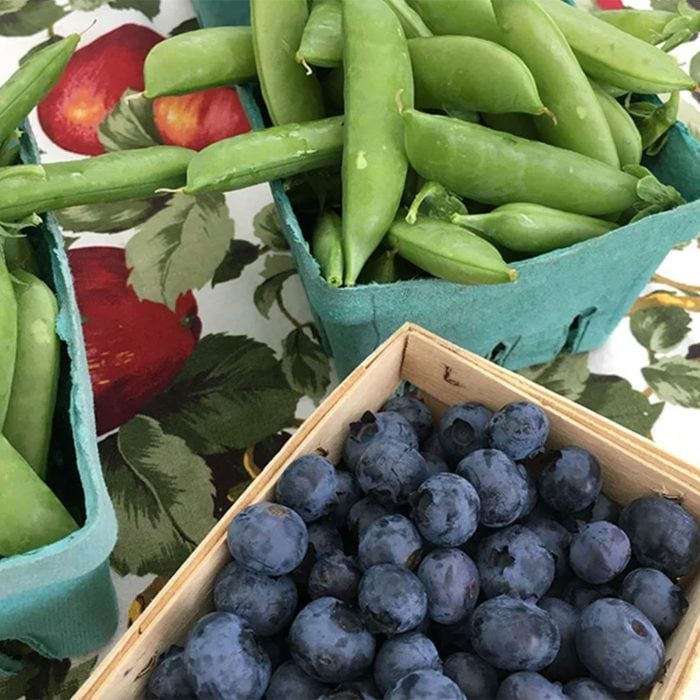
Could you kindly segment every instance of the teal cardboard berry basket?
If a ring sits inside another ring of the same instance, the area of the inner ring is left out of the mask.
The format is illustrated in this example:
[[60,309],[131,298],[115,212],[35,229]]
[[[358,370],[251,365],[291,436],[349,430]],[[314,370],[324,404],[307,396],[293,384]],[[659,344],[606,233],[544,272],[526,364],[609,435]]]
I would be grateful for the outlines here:
[[[662,152],[644,162],[663,183],[675,186],[689,203],[666,213],[654,215],[595,239],[513,264],[520,274],[516,282],[503,285],[464,286],[435,279],[425,279],[333,289],[324,281],[281,182],[271,184],[285,235],[327,349],[334,358],[339,376],[344,376],[406,321],[414,322],[456,344],[513,370],[552,360],[560,352],[581,352],[601,346],[619,323],[672,247],[700,235],[700,170],[700,145],[682,123],[676,123]],[[248,24],[248,0],[193,0],[201,26]],[[265,126],[253,91],[248,88],[238,88],[253,127]]]
[[[61,231],[52,215],[44,215],[44,224],[30,233],[30,241],[35,249],[43,278],[55,291],[59,307],[57,331],[62,341],[61,374],[49,462],[50,485],[81,526],[77,531],[57,542],[26,554],[0,559],[0,640],[19,640],[45,656],[52,658],[63,658],[81,655],[100,647],[114,634],[118,620],[118,608],[109,568],[109,557],[116,541],[116,520],[103,478],[98,454],[92,394],[80,317]],[[26,163],[39,163],[37,146],[26,125],[22,143],[21,160]],[[0,653],[0,674],[16,672],[20,665]]]

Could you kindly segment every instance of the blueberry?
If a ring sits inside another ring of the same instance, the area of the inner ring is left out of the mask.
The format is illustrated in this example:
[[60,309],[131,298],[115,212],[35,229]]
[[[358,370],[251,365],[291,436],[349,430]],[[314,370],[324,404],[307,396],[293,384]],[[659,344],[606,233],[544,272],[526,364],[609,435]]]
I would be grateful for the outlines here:
[[358,593],[358,605],[368,628],[371,632],[391,635],[409,631],[418,626],[427,614],[427,595],[424,587],[419,578],[409,570],[395,564],[380,564],[367,569],[360,582]]
[[537,405],[527,402],[515,402],[507,405],[493,415],[488,425],[488,433],[490,446],[506,453],[514,460],[521,460],[539,453],[543,450],[549,431],[549,421],[545,412]]
[[499,683],[498,672],[477,655],[472,653],[458,652],[447,657],[444,662],[443,672],[458,685],[468,700],[491,700],[495,697]]
[[474,451],[488,446],[487,427],[489,422],[493,415],[491,410],[479,403],[461,403],[448,408],[440,420],[438,431],[438,438],[448,463],[456,464],[467,455]]
[[478,494],[470,482],[457,474],[443,473],[428,478],[418,488],[411,498],[412,510],[412,517],[423,537],[432,544],[449,547],[463,544],[473,535],[478,526],[480,511],[480,503]]
[[610,581],[623,571],[629,562],[631,555],[631,548],[629,540],[625,532],[615,525],[606,521],[597,521],[592,523],[584,525],[578,533],[572,538],[570,548],[570,565],[576,575],[582,580],[592,584],[602,584]]
[[349,433],[343,445],[343,460],[349,470],[354,472],[359,461],[368,445],[377,438],[386,439],[394,439],[404,443],[417,450],[418,445],[418,439],[410,423],[402,416],[395,412],[380,412],[375,414],[368,411],[362,416],[361,420],[350,424]]
[[151,673],[148,684],[149,696],[158,700],[178,700],[193,697],[193,690],[187,674],[184,657],[184,648],[173,646],[162,656],[153,672]]
[[518,463],[516,465],[519,472],[525,480],[527,484],[527,495],[518,516],[518,520],[524,518],[531,514],[538,502],[538,496],[537,483],[535,479],[532,475],[523,465]]
[[560,635],[555,622],[550,614],[531,603],[503,595],[484,602],[475,609],[472,618],[472,643],[475,650],[485,661],[494,667],[509,671],[528,670],[538,671],[547,666],[555,659],[560,647]]
[[543,596],[551,585],[555,574],[555,563],[553,558],[536,535],[523,525],[512,525],[483,539],[479,546],[476,559],[482,592],[487,599],[503,594],[526,598]]
[[450,679],[438,671],[424,669],[411,672],[398,681],[384,696],[384,700],[466,700],[465,696],[456,684]]
[[590,452],[578,447],[562,447],[561,449],[550,451],[543,457],[544,467],[540,473],[538,485],[541,498],[553,509],[563,513],[570,513],[583,510],[593,504],[600,492],[602,484],[602,476],[600,466],[596,458]]
[[609,597],[614,597],[616,593],[615,589],[611,586],[607,584],[596,586],[592,586],[576,578],[574,578],[566,587],[564,591],[563,599],[572,605],[580,611],[584,610],[587,606],[599,599]]
[[594,602],[582,612],[576,634],[576,643],[579,657],[594,678],[613,689],[624,691],[634,691],[651,684],[663,666],[665,651],[663,642],[652,624],[644,614],[626,601],[612,598],[604,598]]
[[418,568],[417,573],[426,590],[428,598],[428,614],[431,620],[443,624],[452,624],[462,621],[471,614],[479,594],[479,578],[477,568],[469,556],[460,550],[451,549],[438,549],[429,553],[423,560]]
[[[319,696],[316,700],[381,700],[381,694],[374,683],[373,679],[368,677],[360,680],[341,684]],[[297,700],[297,698],[290,698],[287,700]]]
[[186,669],[195,694],[199,698],[226,698],[232,700],[258,700],[262,698],[271,676],[270,660],[255,638],[253,631],[241,617],[227,612],[216,612],[205,615],[193,627],[187,639],[184,654]]
[[591,678],[585,677],[572,680],[564,685],[563,690],[565,695],[572,700],[615,700],[615,698],[608,690],[605,686]]
[[337,527],[341,528],[345,526],[349,510],[364,496],[353,475],[346,471],[336,470],[336,475],[337,485],[336,492],[337,502],[332,512],[331,516],[333,521]]
[[295,511],[283,505],[265,502],[253,504],[244,509],[235,516],[228,527],[228,547],[234,559],[247,568],[268,575],[277,576],[289,573],[301,563],[307,550],[308,534],[305,523]]
[[448,466],[444,460],[439,456],[429,452],[421,452],[421,455],[424,459],[428,475],[430,476],[450,471]]
[[294,615],[297,603],[297,589],[291,578],[287,576],[272,578],[245,568],[235,561],[230,563],[219,573],[214,586],[214,602],[217,610],[234,613],[246,620],[255,633],[260,636],[270,636],[278,633],[288,626]]
[[700,554],[700,529],[697,522],[679,503],[657,496],[639,498],[625,506],[620,516],[619,524],[629,537],[635,557],[642,565],[659,569],[672,578],[677,578],[688,574],[694,567]]
[[339,552],[337,552],[317,561],[310,572],[308,583],[309,596],[313,599],[329,596],[339,599],[351,604],[356,600],[358,587],[361,576],[361,572],[353,559]]
[[365,450],[357,464],[356,475],[358,483],[365,493],[372,496],[378,501],[389,505],[406,503],[411,495],[427,477],[428,473],[425,461],[417,450],[398,440],[381,438],[374,440]]
[[633,571],[627,575],[623,581],[620,592],[620,597],[642,611],[656,628],[662,638],[669,636],[676,627],[687,610],[688,603],[680,586],[676,585],[663,572],[650,568],[641,568]]
[[524,526],[531,531],[538,537],[545,548],[552,556],[555,562],[555,576],[558,580],[570,575],[569,556],[569,549],[571,538],[571,534],[561,525],[549,517],[527,521]]
[[346,526],[349,533],[359,538],[364,530],[377,519],[390,513],[389,508],[379,503],[372,496],[365,496],[354,504],[348,513],[346,521]]
[[422,552],[422,540],[418,532],[409,519],[397,514],[391,514],[376,519],[363,532],[360,538],[358,552],[360,567],[365,570],[374,565],[385,563],[392,563],[412,569],[419,563]]
[[496,700],[568,700],[561,690],[561,685],[557,683],[552,683],[539,673],[525,671],[512,674],[501,683],[496,696]]
[[293,660],[307,673],[318,680],[338,683],[359,679],[370,669],[375,653],[375,641],[356,610],[342,601],[328,596],[313,601],[301,610],[292,624],[289,633],[289,646]]
[[439,434],[437,430],[433,430],[427,438],[422,443],[420,448],[421,452],[424,456],[429,455],[436,457],[446,463],[448,462],[448,457],[443,449],[439,438]]
[[459,462],[455,472],[472,483],[480,498],[480,522],[488,527],[503,527],[512,523],[519,518],[528,499],[528,484],[515,463],[505,453],[491,449],[476,450]]
[[324,692],[324,685],[306,673],[292,661],[288,661],[283,664],[273,673],[265,696],[265,700],[315,699]]
[[561,642],[559,651],[553,662],[542,670],[542,674],[548,679],[558,681],[565,681],[585,672],[576,652],[576,629],[581,612],[565,601],[551,597],[544,597],[538,602],[538,606],[548,612],[554,620],[559,630]]
[[592,522],[604,520],[614,524],[618,524],[621,507],[601,492],[589,508],[576,515],[577,518],[586,522]]
[[399,413],[410,423],[418,438],[421,442],[429,436],[433,428],[433,419],[432,412],[428,406],[422,401],[410,396],[406,395],[404,396],[391,398],[382,406],[381,411],[385,412],[389,411]]
[[276,498],[277,502],[293,509],[299,514],[306,523],[312,522],[328,514],[338,502],[336,493],[337,487],[336,470],[330,462],[320,455],[307,455],[294,460],[284,471],[277,482],[276,491]]
[[342,537],[340,533],[331,520],[326,518],[308,524],[308,532],[309,550],[311,550],[317,559],[328,556],[337,552],[343,552],[344,547]]
[[384,694],[401,678],[413,671],[423,669],[442,670],[442,665],[437,650],[431,640],[423,634],[411,632],[389,638],[381,645],[376,657],[374,667],[374,677],[378,689]]

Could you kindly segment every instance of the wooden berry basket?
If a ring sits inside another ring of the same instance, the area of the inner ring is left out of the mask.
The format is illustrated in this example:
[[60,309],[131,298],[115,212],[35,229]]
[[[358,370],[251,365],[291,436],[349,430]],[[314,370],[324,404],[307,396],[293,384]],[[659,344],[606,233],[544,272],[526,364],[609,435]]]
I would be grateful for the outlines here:
[[[415,325],[407,324],[392,336],[343,381],[286,444],[272,462],[234,504],[75,695],[73,700],[102,699],[126,700],[144,697],[149,673],[158,655],[171,645],[182,641],[197,618],[212,609],[212,588],[215,577],[230,557],[226,542],[226,529],[235,514],[252,503],[272,498],[277,480],[288,464],[298,456],[319,451],[337,462],[347,426],[367,409],[378,409],[404,379],[418,387],[438,416],[448,405],[468,400],[481,402],[494,409],[514,400],[530,400],[546,409],[551,423],[550,445],[576,444],[596,454],[603,468],[605,493],[622,504],[641,496],[658,493],[678,498],[695,517],[700,519],[700,470],[669,455],[644,438],[513,373],[453,345]],[[652,688],[652,700],[691,700],[700,697],[700,579],[696,576],[685,584],[690,605],[684,619],[667,643],[667,667],[664,677]]]

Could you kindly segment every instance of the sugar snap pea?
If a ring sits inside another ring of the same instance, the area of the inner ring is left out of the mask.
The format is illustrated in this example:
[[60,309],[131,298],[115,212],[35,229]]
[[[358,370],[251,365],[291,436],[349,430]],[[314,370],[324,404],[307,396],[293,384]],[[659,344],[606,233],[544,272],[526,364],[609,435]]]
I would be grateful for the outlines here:
[[430,37],[434,34],[423,21],[419,14],[408,4],[406,0],[384,0],[392,9],[395,13],[401,24],[407,38]]
[[496,22],[490,0],[407,0],[408,4],[419,14],[425,23],[435,35],[464,35],[473,36],[497,42],[501,39],[500,31]]
[[316,120],[325,116],[321,87],[315,74],[307,75],[305,68],[296,61],[296,52],[300,44],[308,17],[307,0],[285,0],[281,2],[271,2],[267,0],[251,0],[250,5],[254,54],[263,97],[273,124],[278,125]]
[[481,117],[486,126],[499,131],[503,131],[520,137],[536,141],[539,137],[534,121],[530,115],[517,113],[497,114],[482,113]]
[[396,282],[400,279],[397,267],[398,260],[401,260],[396,250],[389,250],[379,249],[372,254],[363,268],[358,280],[359,284],[390,284]]
[[343,141],[343,117],[333,117],[301,124],[290,124],[253,131],[214,143],[192,157],[187,173],[187,184],[184,191],[189,194],[210,191],[229,191],[340,163]]
[[675,58],[587,12],[582,11],[559,0],[537,0],[558,25],[577,57],[584,71],[597,82],[606,84],[632,92],[647,94],[673,91],[693,88],[696,84],[680,67]]
[[323,276],[331,287],[338,287],[342,285],[343,277],[343,260],[340,217],[332,211],[327,211],[320,215],[312,232],[311,250],[314,257],[319,264]]
[[596,17],[614,26],[622,31],[648,43],[656,45],[662,41],[665,27],[670,21],[678,16],[675,12],[659,10],[638,10],[629,8],[621,10],[602,10],[594,13]]
[[[35,212],[42,212],[76,205],[118,201],[152,196],[160,188],[176,188],[185,185],[187,166],[194,152],[183,148],[172,146],[155,146],[145,148],[115,152],[88,158],[44,165],[45,179],[38,178],[30,180],[21,176],[5,178],[0,189],[0,220],[16,221]],[[0,169],[0,177],[5,173]],[[8,170],[18,166],[10,166]]]
[[4,424],[5,417],[9,403],[13,376],[16,359],[17,337],[17,306],[10,275],[5,260],[4,255],[0,254],[0,425]]
[[407,109],[403,111],[406,151],[412,167],[425,179],[438,181],[454,193],[488,204],[499,205],[514,202],[528,202],[576,213],[596,216],[622,211],[637,203],[637,178],[609,165],[574,152],[450,118]]
[[542,138],[547,142],[591,157],[619,168],[619,160],[611,132],[602,110],[586,77],[563,35],[554,22],[535,0],[492,0],[497,22],[503,34],[504,44],[522,58],[532,73],[539,89],[543,101],[554,114],[556,118],[542,117],[536,119],[536,127]]
[[490,241],[514,251],[538,254],[575,244],[584,240],[602,235],[616,228],[616,224],[599,219],[566,212],[535,204],[521,203],[511,203],[499,207],[486,214],[462,215],[456,214],[451,217],[452,222],[485,236]]
[[380,243],[397,212],[403,191],[408,165],[402,142],[402,120],[395,102],[399,93],[404,105],[413,106],[413,83],[409,53],[401,25],[389,5],[375,0],[352,0],[343,3],[345,106],[347,121],[343,151],[343,216],[342,221],[345,280],[347,286],[355,283],[365,262]]
[[401,217],[393,223],[387,236],[387,245],[396,250],[405,259],[436,277],[461,284],[496,284],[514,281],[517,277],[517,272],[506,265],[497,249],[487,241],[472,233],[450,223],[426,217],[418,217],[415,223],[409,224]]
[[639,130],[626,110],[616,99],[596,84],[592,84],[593,89],[606,118],[614,140],[620,164],[623,166],[640,163],[642,155],[642,140]]
[[72,34],[43,48],[30,57],[0,88],[0,145],[12,136],[22,121],[29,113],[48,93],[61,76],[80,39],[79,34]]
[[512,52],[493,42],[469,36],[438,36],[429,38],[409,39],[408,44],[414,76],[416,106],[426,109],[438,109],[453,108],[493,113],[521,112],[531,114],[542,114],[545,110],[532,74],[522,59]]
[[256,78],[256,68],[250,27],[212,27],[179,34],[156,44],[147,55],[144,66],[145,96],[149,98],[172,95],[181,95],[213,87],[245,83]]
[[342,65],[342,9],[340,0],[314,0],[305,26],[296,56],[296,60],[300,63],[324,67],[334,67]]

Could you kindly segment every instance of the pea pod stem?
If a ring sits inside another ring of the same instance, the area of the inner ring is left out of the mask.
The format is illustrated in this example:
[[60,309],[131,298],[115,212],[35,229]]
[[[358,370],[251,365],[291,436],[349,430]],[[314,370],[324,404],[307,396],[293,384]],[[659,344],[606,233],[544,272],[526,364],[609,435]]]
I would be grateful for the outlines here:
[[331,287],[338,287],[342,285],[343,277],[343,262],[341,228],[341,219],[335,212],[327,211],[320,215],[312,232],[311,250],[314,257],[319,264],[323,276]]

